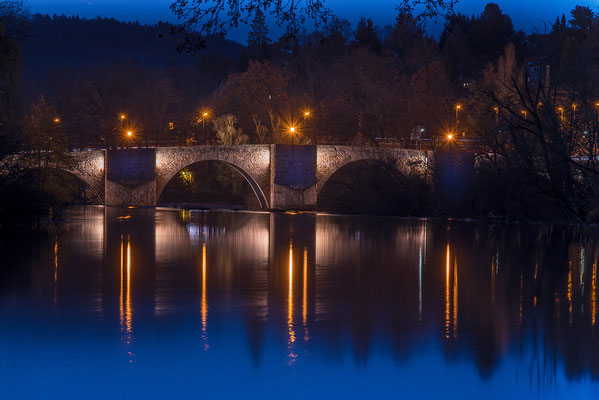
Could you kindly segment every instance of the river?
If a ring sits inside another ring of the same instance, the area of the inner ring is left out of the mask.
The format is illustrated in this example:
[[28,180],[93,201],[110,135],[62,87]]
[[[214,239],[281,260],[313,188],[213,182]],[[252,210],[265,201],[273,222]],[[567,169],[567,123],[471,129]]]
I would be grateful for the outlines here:
[[87,207],[73,210],[64,222],[42,234],[1,244],[3,263],[0,272],[0,399],[58,398],[97,399],[168,398],[284,398],[521,399],[597,398],[599,391],[599,328],[597,274],[599,251],[598,230],[590,228],[543,225],[492,225],[452,221],[300,214]]

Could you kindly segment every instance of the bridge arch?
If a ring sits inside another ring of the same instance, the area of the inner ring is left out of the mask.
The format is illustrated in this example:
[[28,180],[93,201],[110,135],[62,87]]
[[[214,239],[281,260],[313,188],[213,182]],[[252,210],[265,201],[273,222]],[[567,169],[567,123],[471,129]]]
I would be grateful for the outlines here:
[[400,176],[424,176],[428,170],[430,153],[416,150],[368,147],[369,148],[342,146],[325,146],[317,147],[317,176],[316,195],[319,195],[326,184],[333,175],[344,167],[360,161],[374,163],[390,172],[396,179]]
[[[94,182],[89,180],[89,177],[79,171],[72,168],[64,168],[59,166],[51,165],[47,168],[51,171],[58,171],[65,174],[69,175],[74,178],[80,182],[84,183],[93,193],[96,197],[102,206],[105,203],[104,198],[103,188],[94,187]],[[25,173],[30,171],[32,172],[43,169],[41,167],[33,166],[26,166],[28,167],[21,168],[20,171]],[[98,190],[102,190],[101,192]]]
[[[105,164],[105,152],[102,150],[91,151],[73,152],[69,154],[68,165],[64,165],[50,164],[49,168],[65,172],[77,178],[91,188],[93,192],[99,199],[101,204],[105,204],[105,194],[104,190],[105,184],[104,172]],[[17,154],[0,161],[0,163],[19,171],[37,170],[41,168],[26,154]]]
[[261,208],[265,209],[269,208],[268,198],[270,186],[270,145],[246,145],[242,146],[211,146],[180,148],[156,148],[156,200],[160,197],[169,181],[178,173],[185,168],[197,163],[208,161],[215,161],[224,163],[239,172],[248,183],[257,198]]
[[365,164],[369,164],[372,166],[377,167],[381,169],[399,185],[401,185],[401,179],[404,174],[393,165],[380,160],[372,159],[359,159],[361,160],[350,161],[344,164],[335,170],[330,172],[323,180],[320,184],[317,189],[317,200],[318,197],[329,182],[339,173],[348,167],[363,163]]

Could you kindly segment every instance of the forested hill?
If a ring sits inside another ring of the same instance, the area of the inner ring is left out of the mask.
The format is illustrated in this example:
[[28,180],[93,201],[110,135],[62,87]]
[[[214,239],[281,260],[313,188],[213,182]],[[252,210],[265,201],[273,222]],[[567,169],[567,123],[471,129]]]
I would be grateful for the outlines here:
[[[194,64],[197,58],[189,54],[180,54],[176,49],[183,38],[179,35],[171,35],[171,24],[160,22],[155,25],[142,25],[136,22],[121,22],[112,18],[87,19],[78,17],[55,16],[37,14],[32,16],[27,30],[27,34],[22,40],[24,76],[31,79],[41,77],[53,69],[66,66],[76,68],[102,66],[129,61],[148,67],[166,67],[172,64],[185,65]],[[220,37],[208,39],[206,48],[201,53],[216,55],[224,58],[237,59],[243,52],[244,46],[236,42]]]

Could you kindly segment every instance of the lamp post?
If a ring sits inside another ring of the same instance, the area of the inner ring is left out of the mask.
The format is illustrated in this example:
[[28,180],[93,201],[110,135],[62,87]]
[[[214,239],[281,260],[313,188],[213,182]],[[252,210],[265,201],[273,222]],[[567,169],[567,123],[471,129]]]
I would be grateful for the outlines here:
[[203,136],[205,139],[205,121],[208,116],[208,112],[204,112],[202,118],[203,132]]
[[295,127],[290,127],[291,140],[292,145],[293,144],[295,129]]
[[558,107],[558,111],[560,112],[560,119],[562,123],[564,120],[564,111],[563,107]]

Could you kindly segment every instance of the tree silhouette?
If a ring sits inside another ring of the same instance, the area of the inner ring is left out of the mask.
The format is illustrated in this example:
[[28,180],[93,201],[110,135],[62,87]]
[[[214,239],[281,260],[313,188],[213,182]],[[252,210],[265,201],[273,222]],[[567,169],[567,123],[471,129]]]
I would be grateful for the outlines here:
[[[270,10],[275,17],[275,25],[287,27],[285,37],[296,38],[307,20],[312,21],[316,28],[335,19],[332,11],[325,5],[327,0],[308,0],[288,1],[284,2],[279,0],[175,0],[170,9],[181,22],[174,30],[186,33],[185,42],[180,46],[181,50],[195,51],[205,47],[205,39],[212,35],[225,33],[229,30],[237,27],[241,24],[248,24],[252,15],[257,9]],[[458,0],[402,0],[396,8],[400,15],[412,15],[415,10],[423,10],[416,16],[419,21],[438,16],[451,15]]]
[[14,131],[16,122],[15,120],[17,111],[18,97],[18,84],[20,76],[21,62],[21,53],[17,43],[24,31],[28,15],[24,7],[22,0],[2,0],[0,3],[0,134],[5,134]]
[[355,34],[355,40],[357,45],[361,47],[367,48],[371,51],[377,53],[381,52],[382,46],[382,42],[376,29],[371,19],[361,18],[358,24]]
[[579,32],[586,32],[590,31],[595,16],[593,12],[590,7],[576,6],[571,12],[572,19],[569,22],[573,29]]
[[272,40],[268,36],[269,30],[266,21],[265,15],[259,7],[255,13],[254,18],[251,24],[251,29],[248,35],[248,50],[257,58],[266,58],[268,54],[268,47]]

